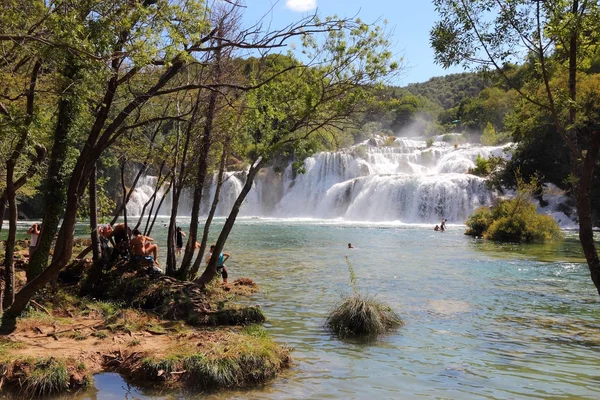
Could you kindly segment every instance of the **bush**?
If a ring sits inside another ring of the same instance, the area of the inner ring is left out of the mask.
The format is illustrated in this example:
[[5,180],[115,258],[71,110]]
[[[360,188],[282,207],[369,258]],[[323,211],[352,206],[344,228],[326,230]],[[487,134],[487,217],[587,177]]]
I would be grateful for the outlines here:
[[375,336],[392,330],[402,325],[402,321],[398,315],[388,306],[370,297],[365,297],[355,293],[354,295],[347,297],[336,307],[331,311],[326,321],[326,325],[334,332],[343,337],[354,335],[371,335]]
[[353,290],[354,294],[343,299],[341,303],[333,308],[326,319],[325,325],[332,331],[343,337],[354,335],[363,335],[376,336],[380,334],[385,333],[402,325],[403,323],[400,317],[388,306],[370,297],[365,297],[359,294],[357,283],[357,278],[350,260],[347,255],[345,258],[347,264],[350,280],[350,285]]
[[367,146],[361,145],[359,146],[357,146],[354,148],[352,153],[355,157],[365,159],[367,158],[368,151],[366,147]]
[[385,140],[383,146],[394,147],[399,145],[396,141],[396,137],[394,136],[387,136]]
[[475,162],[475,168],[469,170],[468,173],[473,175],[485,177],[486,176],[491,172],[490,167],[488,160],[487,160],[479,154],[478,154],[476,159]]
[[493,221],[491,208],[487,207],[480,207],[470,216],[466,222],[467,228],[466,234],[472,236],[483,236],[484,232],[486,232]]
[[466,234],[474,236],[482,236],[487,239],[503,242],[535,242],[540,243],[558,240],[562,237],[560,228],[554,219],[550,216],[538,214],[535,206],[531,201],[520,198],[502,201],[491,210],[485,207],[477,209],[466,222],[467,228]]
[[554,219],[550,216],[538,214],[535,205],[530,202],[522,205],[514,212],[510,212],[518,206],[515,204],[517,199],[506,201],[503,202],[499,210],[495,212],[495,219],[484,234],[486,238],[497,241],[514,242],[533,242],[542,243],[548,241],[560,240],[561,236],[560,228]]
[[493,145],[497,144],[498,140],[494,126],[489,122],[488,122],[485,127],[482,135],[480,139],[481,143],[486,146],[493,146]]

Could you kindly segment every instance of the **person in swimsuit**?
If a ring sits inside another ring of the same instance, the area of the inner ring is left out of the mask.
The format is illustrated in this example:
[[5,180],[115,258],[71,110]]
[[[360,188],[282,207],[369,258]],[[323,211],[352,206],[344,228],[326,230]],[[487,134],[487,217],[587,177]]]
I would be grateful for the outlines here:
[[[226,267],[224,263],[230,258],[230,253],[220,253],[219,258],[217,264],[217,274],[221,274],[223,278],[223,283],[226,284],[228,283],[228,272]],[[208,265],[212,257],[214,251],[215,245],[210,245],[210,251],[207,255],[205,259],[207,265]]]
[[134,229],[132,238],[130,242],[131,250],[135,257],[139,257],[152,256],[154,260],[154,264],[159,265],[158,260],[158,245],[150,243],[153,239],[149,237],[142,235],[138,229]]
[[177,227],[176,236],[176,252],[177,256],[182,254],[183,242],[183,237],[186,237],[186,235],[181,229],[181,227]]

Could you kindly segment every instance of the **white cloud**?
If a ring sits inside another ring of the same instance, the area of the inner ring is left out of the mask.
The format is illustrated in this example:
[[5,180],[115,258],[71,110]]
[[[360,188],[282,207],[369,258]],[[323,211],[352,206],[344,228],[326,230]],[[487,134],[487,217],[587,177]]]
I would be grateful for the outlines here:
[[317,0],[287,0],[286,3],[287,8],[297,12],[302,12],[314,9],[317,7]]

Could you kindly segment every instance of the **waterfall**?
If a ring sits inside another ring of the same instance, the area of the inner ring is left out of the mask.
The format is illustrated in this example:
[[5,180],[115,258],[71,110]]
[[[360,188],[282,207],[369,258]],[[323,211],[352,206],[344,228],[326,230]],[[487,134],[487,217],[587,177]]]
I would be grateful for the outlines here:
[[400,138],[395,141],[393,146],[373,146],[376,141],[370,140],[345,151],[320,153],[305,161],[306,173],[295,176],[289,166],[282,175],[284,194],[275,207],[260,214],[265,216],[335,218],[363,221],[398,221],[410,223],[426,222],[432,223],[445,218],[452,222],[463,222],[474,209],[483,205],[490,205],[495,197],[495,193],[488,189],[484,178],[468,174],[479,154],[486,158],[492,155],[508,157],[504,150],[505,146],[486,147],[477,145],[465,144],[456,147],[442,141],[435,142],[428,147],[424,139],[414,138]]
[[[157,181],[157,177],[148,175],[142,175],[139,180],[126,206],[128,215],[133,216],[138,216],[141,214],[144,204],[150,199],[154,192]],[[170,198],[167,198],[163,203],[162,210],[165,210],[164,214],[168,214],[168,210],[170,209]],[[162,187],[157,195],[156,204],[160,201],[166,187]],[[164,204],[168,202],[168,206]],[[149,205],[147,211],[149,211]]]
[[[487,159],[492,155],[510,159],[509,145],[495,146],[484,146],[477,144],[448,144],[441,136],[428,143],[423,137],[398,138],[389,146],[383,146],[384,138],[376,137],[339,152],[322,152],[305,160],[305,174],[296,174],[290,165],[283,172],[277,172],[272,168],[264,168],[257,176],[253,187],[242,206],[240,215],[285,218],[338,218],[356,221],[398,221],[408,223],[437,223],[443,218],[455,223],[463,223],[477,207],[492,204],[498,194],[486,186],[486,179],[467,173],[474,166],[478,154]],[[225,173],[217,215],[226,217],[242,188],[246,178],[246,171]],[[132,215],[140,211],[144,201],[151,195],[155,182],[151,177],[147,177],[138,185],[127,211]],[[201,210],[203,216],[207,214],[215,189],[213,176],[212,183],[208,181]],[[180,216],[189,216],[188,208],[190,193],[184,193],[179,212]],[[160,213],[168,214],[171,204],[164,204]]]

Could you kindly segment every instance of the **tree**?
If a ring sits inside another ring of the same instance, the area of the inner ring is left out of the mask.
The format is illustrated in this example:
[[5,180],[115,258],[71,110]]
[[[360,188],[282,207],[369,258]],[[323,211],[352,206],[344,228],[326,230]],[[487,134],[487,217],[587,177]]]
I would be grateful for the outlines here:
[[[311,42],[311,36],[323,31],[335,35],[353,26],[348,20],[334,18],[321,21],[312,15],[277,31],[262,31],[260,26],[255,26],[231,38],[226,36],[216,40],[219,29],[211,23],[209,11],[202,0],[152,0],[136,2],[121,0],[75,0],[67,3],[37,2],[38,13],[31,14],[28,2],[16,2],[12,8],[27,18],[18,26],[8,23],[0,29],[0,44],[15,46],[17,57],[28,58],[41,54],[56,73],[53,88],[56,116],[53,128],[53,140],[44,194],[47,200],[40,246],[36,252],[41,272],[16,294],[14,303],[4,314],[5,321],[18,316],[35,293],[54,278],[71,259],[74,233],[80,200],[89,184],[89,179],[100,157],[126,134],[161,121],[181,121],[182,117],[176,107],[162,117],[147,110],[159,109],[165,97],[194,93],[199,90],[216,91],[228,89],[241,93],[260,88],[296,66],[263,74],[248,84],[240,84],[223,77],[217,81],[210,79],[199,79],[189,83],[179,77],[208,60],[202,56],[214,54],[217,49],[259,50],[264,53],[283,47],[293,38],[298,37]],[[355,57],[337,61],[351,65],[364,61],[357,50]],[[51,245],[58,231],[50,265],[46,267]],[[363,42],[365,55],[370,54],[369,43]],[[239,7],[236,3],[227,1],[233,7]],[[360,24],[354,24],[355,29],[362,29]],[[377,69],[365,73],[378,74]]]
[[[600,295],[600,260],[594,243],[590,193],[600,151],[600,118],[597,97],[590,94],[581,97],[581,85],[579,78],[582,74],[582,61],[597,51],[600,27],[600,6],[597,1],[579,0],[496,0],[433,0],[441,18],[431,30],[431,42],[436,54],[436,61],[445,67],[461,63],[471,66],[496,69],[511,87],[518,92],[522,100],[531,103],[548,114],[553,125],[569,152],[571,179],[579,222],[579,236],[594,285]],[[515,84],[503,66],[525,60],[535,69],[524,87]]]
[[[243,202],[252,187],[255,177],[266,163],[282,153],[292,153],[309,154],[312,136],[326,136],[351,125],[351,117],[360,111],[369,95],[369,89],[399,67],[388,50],[389,43],[380,27],[372,27],[357,20],[338,25],[341,29],[329,30],[321,40],[316,35],[303,37],[303,51],[312,64],[306,65],[290,56],[274,55],[266,59],[252,61],[247,68],[250,79],[255,80],[259,74],[284,72],[268,83],[246,94],[247,102],[244,119],[246,128],[237,139],[245,142],[246,156],[250,164],[244,185],[227,218],[215,245],[214,254],[220,253],[234,224]],[[204,272],[196,282],[204,286],[216,276],[218,257],[212,257]]]
[[492,146],[496,144],[497,142],[496,130],[495,129],[491,122],[488,122],[485,127],[483,131],[483,133],[481,137],[481,143],[487,146]]

